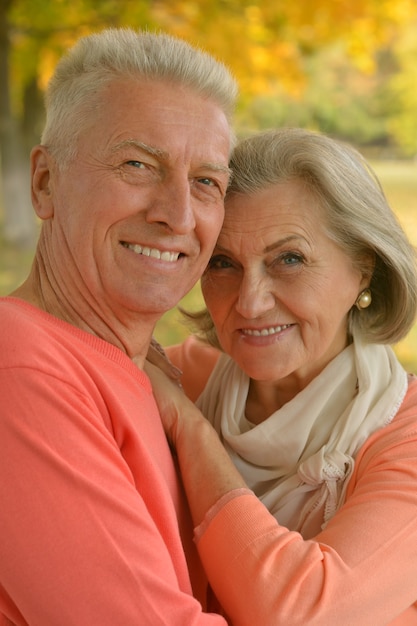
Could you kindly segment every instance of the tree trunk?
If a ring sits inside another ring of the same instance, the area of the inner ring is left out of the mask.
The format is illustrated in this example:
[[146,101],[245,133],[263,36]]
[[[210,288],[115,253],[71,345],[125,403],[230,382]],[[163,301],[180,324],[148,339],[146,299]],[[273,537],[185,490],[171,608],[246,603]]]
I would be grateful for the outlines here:
[[13,0],[0,0],[0,83],[2,87],[0,91],[0,153],[1,175],[1,196],[0,205],[3,209],[3,237],[6,242],[26,247],[33,246],[36,236],[36,224],[33,210],[31,206],[30,194],[29,159],[23,147],[22,133],[18,122],[12,113],[10,101],[9,57],[10,45],[10,36],[7,15]]

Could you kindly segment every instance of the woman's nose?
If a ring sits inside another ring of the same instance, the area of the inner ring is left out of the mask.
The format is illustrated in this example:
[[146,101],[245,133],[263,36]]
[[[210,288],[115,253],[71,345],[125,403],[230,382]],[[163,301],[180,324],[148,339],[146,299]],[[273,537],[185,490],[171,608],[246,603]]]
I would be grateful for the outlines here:
[[261,316],[272,309],[275,305],[275,297],[271,289],[270,281],[268,277],[257,274],[244,277],[240,286],[238,298],[236,304],[236,309],[240,315],[248,319],[253,319]]

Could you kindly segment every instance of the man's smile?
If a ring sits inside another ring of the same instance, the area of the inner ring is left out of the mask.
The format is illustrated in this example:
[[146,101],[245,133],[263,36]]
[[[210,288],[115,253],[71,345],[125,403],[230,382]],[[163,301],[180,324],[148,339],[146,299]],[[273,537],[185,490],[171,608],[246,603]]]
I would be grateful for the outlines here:
[[173,262],[177,261],[181,253],[177,251],[162,251],[158,249],[145,246],[142,246],[138,244],[130,244],[126,242],[121,242],[124,247],[129,249],[138,254],[159,259],[164,261]]

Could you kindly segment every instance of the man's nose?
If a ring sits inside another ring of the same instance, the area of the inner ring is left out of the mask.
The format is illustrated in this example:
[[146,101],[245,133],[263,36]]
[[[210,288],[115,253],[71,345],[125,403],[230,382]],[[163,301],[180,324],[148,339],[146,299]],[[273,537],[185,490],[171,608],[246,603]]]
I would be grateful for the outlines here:
[[158,192],[147,212],[147,221],[151,223],[159,222],[164,225],[173,233],[183,235],[189,233],[195,229],[196,224],[193,198],[191,192],[191,184],[189,179],[184,176],[176,175],[165,179],[161,181]]

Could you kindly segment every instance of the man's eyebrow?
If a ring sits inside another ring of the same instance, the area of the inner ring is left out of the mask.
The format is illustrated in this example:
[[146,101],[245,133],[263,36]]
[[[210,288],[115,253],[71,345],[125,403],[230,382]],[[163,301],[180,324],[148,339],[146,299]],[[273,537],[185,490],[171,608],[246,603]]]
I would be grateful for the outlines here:
[[232,174],[232,170],[229,167],[222,164],[214,163],[203,163],[201,166],[202,169],[209,169],[213,171],[216,171],[227,174],[230,178]]
[[163,160],[167,160],[170,155],[166,152],[153,146],[147,144],[143,142],[132,139],[127,139],[120,142],[113,146],[112,152],[117,152],[117,151],[127,147],[132,147],[138,150],[145,152],[151,156],[153,156]]
[[[112,148],[112,152],[117,152],[117,151],[127,147],[131,147],[144,152],[161,160],[166,161],[169,159],[169,153],[159,148],[155,147],[134,139],[127,139],[115,144]],[[227,174],[230,178],[232,170],[228,166],[221,164],[208,162],[201,165],[201,169],[207,169]]]

